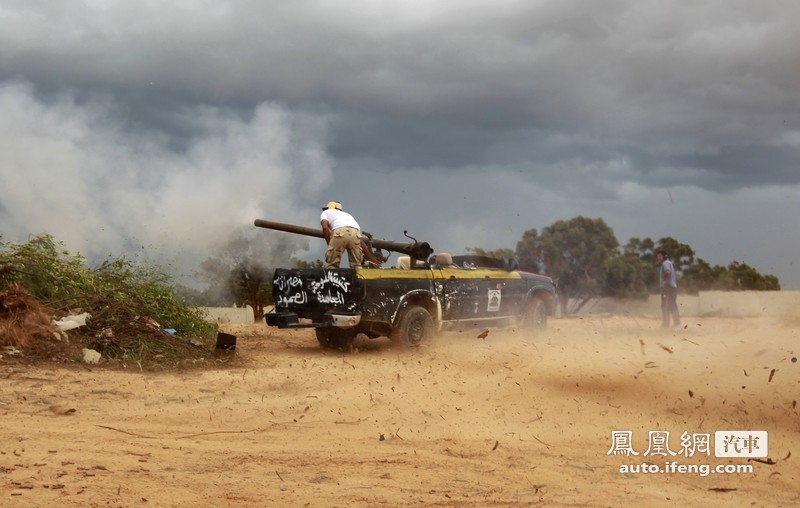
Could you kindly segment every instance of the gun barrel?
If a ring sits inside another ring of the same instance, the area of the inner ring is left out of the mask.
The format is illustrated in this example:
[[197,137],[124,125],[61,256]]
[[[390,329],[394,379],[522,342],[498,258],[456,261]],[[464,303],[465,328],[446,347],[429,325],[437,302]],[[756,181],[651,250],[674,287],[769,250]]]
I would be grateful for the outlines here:
[[371,239],[371,245],[376,248],[401,253],[407,255],[416,260],[427,260],[434,251],[427,242],[417,242],[405,243],[376,239]]
[[[406,243],[377,239],[372,238],[368,243],[373,247],[384,250],[396,252],[408,255],[415,259],[422,260],[426,260],[434,251],[427,242],[416,242]],[[258,227],[319,238],[325,238],[321,229],[310,228],[260,219],[256,219],[254,225]]]
[[270,229],[313,237],[324,238],[324,236],[321,229],[315,229],[283,223],[264,220],[260,219],[255,219],[254,226]]

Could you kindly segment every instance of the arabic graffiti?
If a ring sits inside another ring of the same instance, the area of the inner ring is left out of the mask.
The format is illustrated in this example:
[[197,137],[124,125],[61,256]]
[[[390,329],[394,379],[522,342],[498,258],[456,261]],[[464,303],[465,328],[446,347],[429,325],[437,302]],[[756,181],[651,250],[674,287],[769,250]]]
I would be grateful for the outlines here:
[[302,286],[302,280],[297,276],[288,276],[285,274],[281,274],[275,278],[274,283],[279,290],[279,291],[283,292],[290,288],[296,288]]
[[340,294],[332,294],[329,292],[325,294],[317,294],[317,299],[320,303],[331,304],[344,304],[344,295]]
[[346,296],[351,288],[351,282],[338,273],[331,271],[324,271],[322,278],[315,280],[309,280],[304,288],[303,279],[296,275],[279,274],[273,282],[276,290],[275,299],[277,307],[287,307],[293,305],[301,305],[310,302],[316,302],[328,305],[344,305]]
[[345,292],[349,291],[350,282],[341,277],[339,273],[328,271],[326,271],[321,279],[317,282],[313,282],[310,284],[312,291],[318,288],[322,288],[329,285],[339,289]]

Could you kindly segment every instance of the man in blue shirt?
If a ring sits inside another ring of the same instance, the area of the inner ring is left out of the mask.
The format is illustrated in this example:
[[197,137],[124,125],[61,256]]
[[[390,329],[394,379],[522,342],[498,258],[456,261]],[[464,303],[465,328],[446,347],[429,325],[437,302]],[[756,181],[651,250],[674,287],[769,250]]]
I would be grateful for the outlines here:
[[676,300],[677,296],[677,287],[675,269],[666,252],[662,250],[657,252],[657,259],[660,266],[660,276],[659,276],[661,292],[662,328],[669,328],[671,315],[675,329],[680,329],[681,326],[679,312]]

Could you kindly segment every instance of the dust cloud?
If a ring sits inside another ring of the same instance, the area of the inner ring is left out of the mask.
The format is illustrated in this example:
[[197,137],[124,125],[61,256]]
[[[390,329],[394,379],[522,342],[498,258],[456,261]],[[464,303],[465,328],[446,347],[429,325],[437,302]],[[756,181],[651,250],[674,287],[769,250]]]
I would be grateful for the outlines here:
[[0,175],[0,220],[5,241],[24,242],[34,235],[46,233],[65,243],[68,249],[95,260],[108,256],[139,255],[165,265],[178,265],[181,273],[192,271],[235,227],[251,226],[258,217],[305,217],[316,220],[316,196],[330,181],[333,162],[324,152],[325,122],[265,102],[242,114],[205,105],[165,112],[163,122],[182,126],[183,136],[154,128],[143,129],[120,104],[100,95],[81,95],[67,90],[50,96],[37,93],[30,83],[20,80],[0,83]]

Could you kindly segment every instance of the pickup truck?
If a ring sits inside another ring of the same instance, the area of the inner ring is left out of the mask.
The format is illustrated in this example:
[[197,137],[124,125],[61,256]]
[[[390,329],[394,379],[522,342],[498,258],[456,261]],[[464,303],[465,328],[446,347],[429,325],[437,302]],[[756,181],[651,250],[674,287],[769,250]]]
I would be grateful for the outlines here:
[[548,316],[553,314],[557,287],[549,277],[518,270],[512,263],[481,256],[454,256],[440,252],[425,262],[412,260],[407,256],[400,257],[396,266],[390,268],[276,269],[272,286],[275,310],[264,317],[268,325],[283,328],[314,328],[321,347],[347,350],[359,332],[370,338],[389,337],[397,345],[416,346],[443,329],[483,329],[498,326],[519,326],[535,332],[546,328]]

